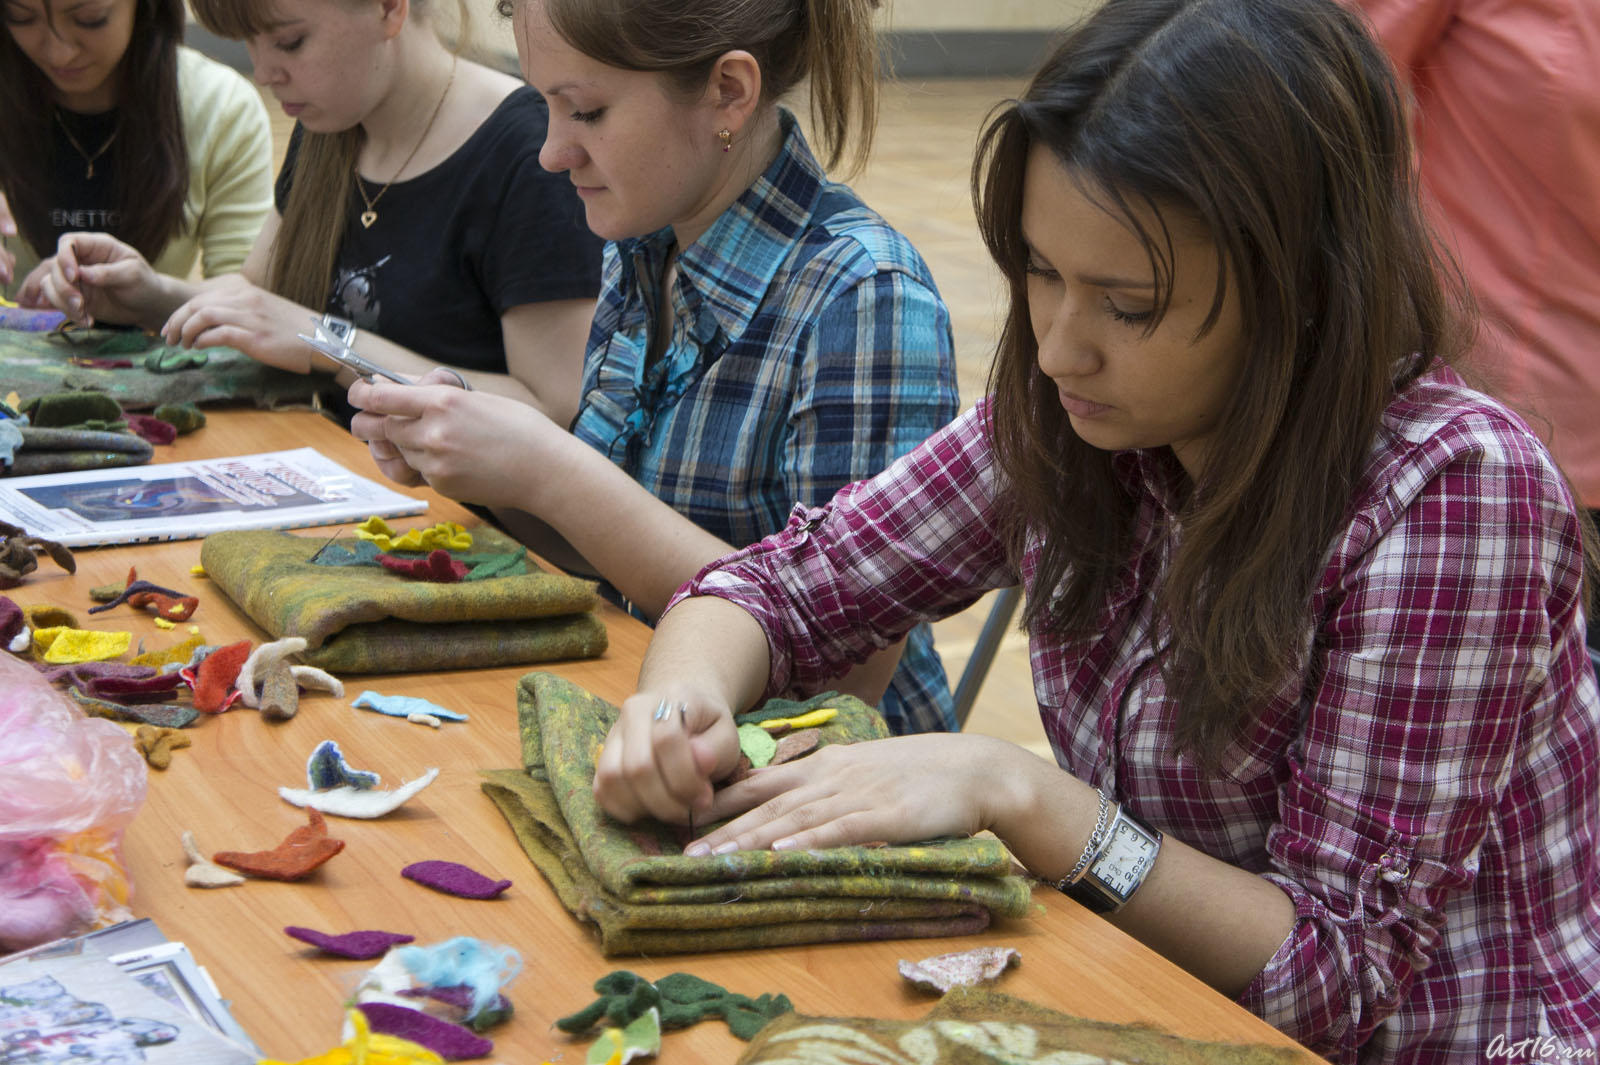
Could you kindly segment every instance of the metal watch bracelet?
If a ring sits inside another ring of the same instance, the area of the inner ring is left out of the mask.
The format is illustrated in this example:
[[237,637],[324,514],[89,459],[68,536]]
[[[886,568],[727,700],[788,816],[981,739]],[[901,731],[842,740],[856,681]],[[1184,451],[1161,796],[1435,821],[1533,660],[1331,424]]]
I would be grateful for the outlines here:
[[1064,892],[1081,878],[1090,866],[1103,844],[1112,819],[1111,814],[1113,804],[1104,791],[1097,792],[1099,803],[1096,823],[1077,862],[1067,874],[1055,883],[1057,890]]

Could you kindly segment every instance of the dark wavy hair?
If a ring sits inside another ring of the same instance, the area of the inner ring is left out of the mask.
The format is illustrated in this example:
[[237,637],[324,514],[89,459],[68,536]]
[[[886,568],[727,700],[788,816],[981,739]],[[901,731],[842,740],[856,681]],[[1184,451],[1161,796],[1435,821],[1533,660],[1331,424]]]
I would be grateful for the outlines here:
[[1406,100],[1386,56],[1358,18],[1333,0],[1111,0],[1066,35],[1020,98],[999,109],[980,139],[972,185],[983,237],[1008,286],[1010,302],[992,371],[992,444],[1008,485],[1004,529],[1015,556],[1030,535],[1042,538],[1040,564],[1028,594],[1024,622],[1079,639],[1095,635],[1106,600],[1130,564],[1135,503],[1113,475],[1110,456],[1075,435],[1052,382],[1040,370],[1028,315],[1025,247],[1020,230],[1026,159],[1035,148],[1050,151],[1084,189],[1143,240],[1157,287],[1155,328],[1170,299],[1173,259],[1164,219],[1174,212],[1199,220],[1214,238],[1222,266],[1207,331],[1230,291],[1242,314],[1245,369],[1222,417],[1213,456],[1177,516],[1183,530],[1156,603],[1170,636],[1159,655],[1169,692],[1181,708],[1174,747],[1211,765],[1301,662],[1311,594],[1326,552],[1342,524],[1384,410],[1399,389],[1464,347],[1471,317],[1465,286],[1422,215],[1411,157]]
[[[184,208],[190,180],[188,151],[182,128],[177,71],[177,45],[182,41],[186,18],[183,0],[137,0],[130,41],[118,72],[117,148],[110,173],[113,209],[121,211],[123,220],[119,236],[151,260],[185,227]],[[47,77],[19,48],[9,32],[0,32],[0,146],[0,187],[8,199],[20,233],[41,257],[55,253],[47,213],[55,168],[54,89]]]

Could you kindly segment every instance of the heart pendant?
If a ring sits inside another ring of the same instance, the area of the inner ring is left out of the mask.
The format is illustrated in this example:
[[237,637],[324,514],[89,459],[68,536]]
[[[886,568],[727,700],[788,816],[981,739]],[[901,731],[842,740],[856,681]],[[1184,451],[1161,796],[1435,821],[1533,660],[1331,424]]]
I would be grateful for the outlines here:
[[369,209],[362,212],[360,216],[360,222],[364,228],[370,228],[375,222],[377,218],[377,213],[373,210]]

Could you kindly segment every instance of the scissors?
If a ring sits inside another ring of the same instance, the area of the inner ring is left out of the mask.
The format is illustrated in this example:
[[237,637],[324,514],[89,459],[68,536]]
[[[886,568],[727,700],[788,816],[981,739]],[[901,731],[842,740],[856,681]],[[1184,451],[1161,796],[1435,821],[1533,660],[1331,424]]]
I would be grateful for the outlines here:
[[[312,346],[324,356],[352,370],[370,382],[375,375],[400,384],[411,385],[416,382],[368,360],[354,351],[339,334],[328,328],[320,318],[312,316],[314,335],[297,334],[298,338]],[[447,367],[441,367],[456,377],[453,383],[470,392],[470,387],[460,373]]]

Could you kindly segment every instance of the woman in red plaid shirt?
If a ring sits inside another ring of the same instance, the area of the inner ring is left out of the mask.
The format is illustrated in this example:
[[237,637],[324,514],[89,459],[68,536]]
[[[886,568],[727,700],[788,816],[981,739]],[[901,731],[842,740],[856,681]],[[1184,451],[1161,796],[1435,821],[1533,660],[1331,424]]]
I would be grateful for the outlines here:
[[[1520,417],[1468,385],[1447,363],[1461,347],[1459,284],[1422,218],[1411,173],[1405,104],[1382,51],[1334,0],[1111,0],[1069,34],[1020,100],[1002,109],[982,138],[975,176],[981,230],[1011,290],[988,400],[876,478],[844,488],[827,507],[797,509],[785,531],[707,568],[674,598],[599,764],[594,788],[613,815],[723,823],[688,847],[691,854],[913,840],[992,829],[1029,868],[1313,1049],[1339,1062],[1474,1062],[1532,1046],[1584,1053],[1600,1040],[1600,700],[1583,641],[1587,527],[1550,455]],[[909,628],[1020,580],[1038,702],[1056,765],[997,739],[973,735],[916,736],[834,748],[718,788],[740,756],[730,715],[773,693],[812,690]]]

